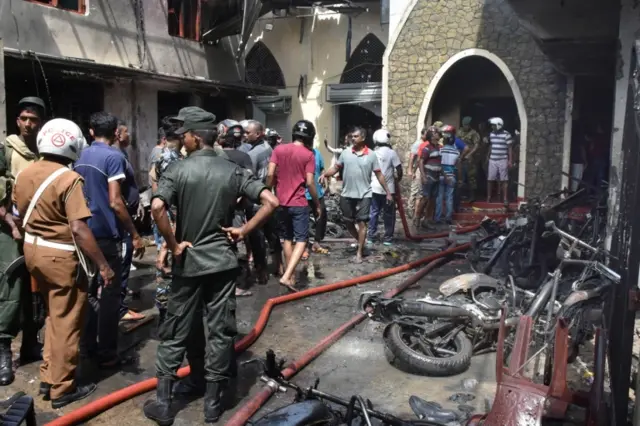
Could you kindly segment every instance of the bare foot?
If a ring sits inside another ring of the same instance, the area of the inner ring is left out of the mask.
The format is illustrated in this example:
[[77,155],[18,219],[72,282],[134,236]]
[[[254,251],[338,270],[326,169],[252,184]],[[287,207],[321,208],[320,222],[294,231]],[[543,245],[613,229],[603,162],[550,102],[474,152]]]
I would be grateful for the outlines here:
[[298,292],[298,291],[295,287],[295,281],[291,280],[286,280],[283,278],[281,279],[280,280],[280,284],[285,287],[292,292]]
[[127,312],[122,318],[123,321],[137,321],[141,320],[145,318],[145,315],[136,312],[131,310],[128,310]]
[[363,257],[361,254],[357,254],[354,261],[355,264],[359,264],[363,263]]

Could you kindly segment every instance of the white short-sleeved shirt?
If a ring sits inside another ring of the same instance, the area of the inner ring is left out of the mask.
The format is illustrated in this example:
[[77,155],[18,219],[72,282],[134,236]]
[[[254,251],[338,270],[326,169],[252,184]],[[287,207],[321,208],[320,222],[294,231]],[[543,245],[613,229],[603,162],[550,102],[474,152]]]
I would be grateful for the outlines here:
[[[395,184],[394,171],[401,163],[398,155],[394,150],[387,146],[380,146],[375,149],[375,152],[379,162],[381,171],[385,178],[385,180],[390,191],[393,195],[395,192]],[[371,182],[372,192],[379,194],[386,194],[384,189],[375,176],[374,172],[371,177]]]

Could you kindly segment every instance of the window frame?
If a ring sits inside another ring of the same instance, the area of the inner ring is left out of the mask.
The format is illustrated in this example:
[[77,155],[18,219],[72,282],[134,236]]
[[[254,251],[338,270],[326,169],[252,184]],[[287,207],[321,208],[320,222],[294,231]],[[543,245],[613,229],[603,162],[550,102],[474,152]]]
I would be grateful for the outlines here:
[[[195,17],[194,22],[195,28],[192,30],[196,37],[190,37],[185,35],[185,31],[187,23],[185,21],[185,15],[184,11],[187,3],[190,0],[182,0],[180,4],[181,9],[177,15],[174,9],[169,7],[169,0],[167,0],[167,30],[170,36],[192,41],[199,42],[201,41],[201,26],[202,4],[202,0],[195,0]],[[178,20],[178,32],[176,35],[169,32],[170,27],[169,20],[176,16]]]
[[59,0],[44,0],[48,3],[44,3],[43,1],[31,0],[24,0],[24,1],[41,6],[54,8],[60,10],[78,14],[85,15],[87,11],[87,0],[78,0],[78,9],[70,9],[58,7],[59,3]]

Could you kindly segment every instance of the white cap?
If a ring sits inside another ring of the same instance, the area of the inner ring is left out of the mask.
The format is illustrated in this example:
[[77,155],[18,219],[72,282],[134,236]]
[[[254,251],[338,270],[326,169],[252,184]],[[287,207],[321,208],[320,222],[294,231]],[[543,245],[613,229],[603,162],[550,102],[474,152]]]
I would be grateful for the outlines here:
[[58,118],[50,120],[46,123],[39,132],[37,138],[38,153],[55,155],[67,158],[73,161],[77,160],[81,152],[87,145],[86,141],[82,132],[78,125],[67,119]]
[[390,144],[390,140],[391,136],[389,132],[387,130],[383,129],[378,129],[380,130],[375,131],[373,135],[373,139],[374,143],[379,144]]
[[498,125],[496,126],[502,127],[504,124],[502,118],[498,117],[494,117],[489,119],[489,123],[493,125]]

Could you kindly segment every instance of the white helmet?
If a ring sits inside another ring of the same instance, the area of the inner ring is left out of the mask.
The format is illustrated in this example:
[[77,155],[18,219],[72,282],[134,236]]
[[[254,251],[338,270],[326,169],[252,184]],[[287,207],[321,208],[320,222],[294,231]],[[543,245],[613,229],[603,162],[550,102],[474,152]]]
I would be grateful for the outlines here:
[[375,144],[390,144],[390,140],[391,136],[389,132],[387,130],[383,129],[378,129],[380,130],[375,131],[373,135],[373,140]]
[[495,125],[497,130],[501,130],[502,129],[504,125],[503,120],[499,117],[494,117],[489,119],[489,123],[492,125]]
[[78,125],[68,119],[57,118],[49,121],[42,127],[37,136],[37,143],[38,151],[43,154],[51,154],[70,159],[71,161],[75,161],[79,158],[80,153],[87,145],[82,132]]
[[249,120],[243,120],[238,123],[244,128],[242,129],[247,130],[247,128],[249,124]]

